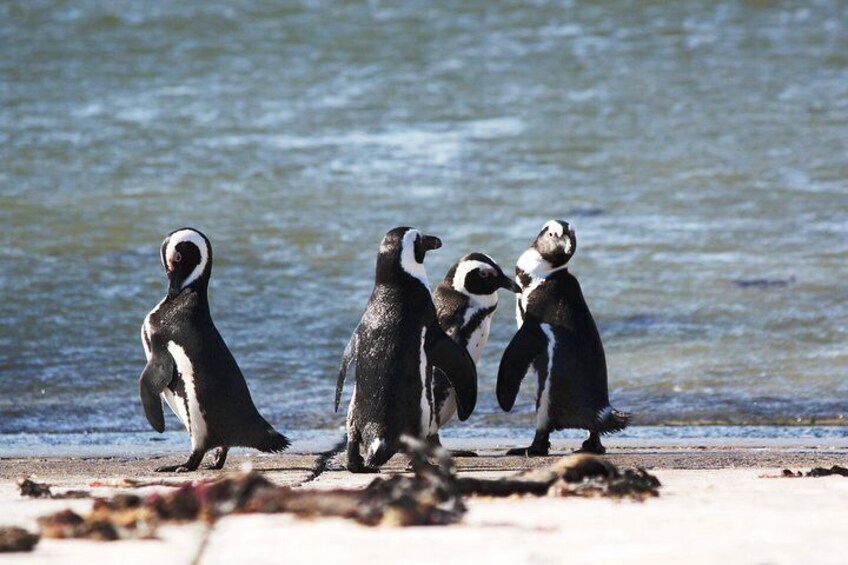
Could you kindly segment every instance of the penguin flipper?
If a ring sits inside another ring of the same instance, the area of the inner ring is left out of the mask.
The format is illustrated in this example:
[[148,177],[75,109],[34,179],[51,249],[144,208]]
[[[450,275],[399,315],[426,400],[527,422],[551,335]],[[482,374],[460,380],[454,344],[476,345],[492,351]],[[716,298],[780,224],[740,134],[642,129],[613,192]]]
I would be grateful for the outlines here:
[[161,433],[165,430],[164,414],[160,395],[172,380],[175,369],[174,361],[168,353],[154,351],[139,379],[139,393],[145,415],[154,430]]
[[477,397],[477,374],[475,364],[465,348],[455,342],[437,325],[432,325],[428,332],[425,347],[425,351],[429,363],[444,373],[451,385],[456,395],[457,401],[457,412],[460,422],[469,418],[475,408]]
[[354,331],[344,351],[338,376],[335,395],[334,411],[338,413],[338,408],[340,403],[342,392],[346,378],[348,372],[352,361],[354,361],[357,347],[357,332]]
[[496,392],[499,405],[505,411],[511,411],[523,380],[533,360],[547,348],[547,339],[539,324],[532,320],[526,319],[519,330],[515,334],[504,352],[499,367]]

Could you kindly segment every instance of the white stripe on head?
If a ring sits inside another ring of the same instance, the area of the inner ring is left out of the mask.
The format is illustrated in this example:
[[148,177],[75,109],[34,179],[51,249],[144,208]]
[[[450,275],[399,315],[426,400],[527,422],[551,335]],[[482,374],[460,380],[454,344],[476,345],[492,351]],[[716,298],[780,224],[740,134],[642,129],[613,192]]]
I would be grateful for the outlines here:
[[565,226],[560,222],[556,220],[551,220],[543,226],[542,231],[546,231],[553,234],[556,238],[562,238],[566,235],[563,248],[566,254],[571,254],[573,251],[573,241],[575,237],[575,232],[573,227],[570,223],[566,234]]
[[415,243],[418,237],[422,235],[420,231],[415,229],[409,229],[404,235],[401,244],[401,251],[400,255],[402,269],[407,273],[421,281],[429,290],[429,285],[426,270],[423,264],[418,262],[415,257]]
[[555,236],[560,237],[564,234],[564,227],[559,221],[555,220],[551,220],[543,226],[542,231],[547,231],[555,234]]
[[200,253],[200,260],[198,264],[195,268],[183,282],[181,288],[185,288],[197,280],[203,273],[209,261],[209,246],[205,238],[198,232],[192,229],[184,229],[170,234],[164,257],[166,270],[168,265],[173,263],[174,255],[176,252],[176,246],[180,243],[186,242],[194,244],[198,249]]
[[491,306],[497,303],[497,291],[489,294],[475,294],[470,292],[465,286],[465,281],[468,274],[476,269],[486,269],[494,272],[494,276],[498,276],[497,269],[490,264],[474,260],[464,260],[459,263],[455,272],[452,283],[454,289],[461,294],[474,298],[484,306]]

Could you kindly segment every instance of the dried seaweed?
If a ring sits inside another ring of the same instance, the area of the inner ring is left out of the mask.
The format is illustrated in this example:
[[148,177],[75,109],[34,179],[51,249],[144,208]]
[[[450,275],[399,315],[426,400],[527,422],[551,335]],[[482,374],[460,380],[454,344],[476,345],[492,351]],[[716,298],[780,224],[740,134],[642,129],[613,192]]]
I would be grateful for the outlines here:
[[460,491],[466,495],[503,497],[520,495],[549,496],[570,496],[627,498],[639,501],[659,495],[660,481],[642,468],[628,469],[622,472],[607,460],[590,455],[581,454],[564,457],[550,466],[523,472],[511,477],[496,480],[467,478],[461,478],[457,480]]
[[[54,538],[82,538],[109,541],[117,539],[154,537],[158,524],[169,522],[205,521],[211,523],[226,515],[245,513],[288,513],[302,518],[343,517],[370,526],[446,525],[459,521],[466,510],[463,498],[469,496],[512,496],[516,495],[606,497],[640,500],[658,495],[659,481],[643,469],[620,470],[607,460],[589,455],[575,455],[563,458],[549,466],[524,472],[502,479],[457,478],[451,455],[442,448],[417,440],[406,438],[404,442],[404,451],[410,458],[413,475],[399,474],[376,478],[364,489],[311,490],[274,485],[260,474],[252,472],[229,475],[217,480],[183,483],[170,492],[159,492],[143,497],[133,494],[119,494],[109,498],[96,498],[91,513],[83,516],[67,510],[39,519],[43,536]],[[26,488],[43,494],[45,485],[33,483]]]
[[812,477],[821,477],[835,475],[846,477],[848,477],[848,468],[836,465],[833,465],[830,469],[819,467],[811,469],[805,476]]
[[623,472],[610,477],[600,476],[587,477],[578,482],[570,482],[565,479],[552,485],[549,494],[557,496],[606,497],[617,499],[629,499],[637,501],[643,501],[648,498],[659,496],[660,481],[641,467],[636,469],[627,469]]
[[[807,477],[816,478],[830,476],[834,475],[839,476],[848,477],[848,468],[837,465],[834,465],[829,468],[820,467],[816,467],[805,473],[801,471],[793,471],[790,469],[784,469],[779,477],[784,478],[796,478]],[[772,476],[764,476],[764,478],[777,478]]]
[[33,498],[66,499],[78,499],[89,498],[91,494],[86,491],[71,490],[58,494],[52,493],[50,484],[44,483],[38,483],[33,481],[28,477],[23,477],[18,479],[17,483],[20,491],[21,496]]
[[39,541],[41,537],[37,534],[33,534],[22,528],[18,527],[0,527],[0,553],[21,552],[27,552],[32,551]]
[[113,541],[119,539],[118,527],[110,520],[98,518],[93,515],[83,517],[71,510],[67,509],[44,517],[40,517],[37,521],[41,529],[41,535],[46,538],[63,539],[87,539],[101,541]]

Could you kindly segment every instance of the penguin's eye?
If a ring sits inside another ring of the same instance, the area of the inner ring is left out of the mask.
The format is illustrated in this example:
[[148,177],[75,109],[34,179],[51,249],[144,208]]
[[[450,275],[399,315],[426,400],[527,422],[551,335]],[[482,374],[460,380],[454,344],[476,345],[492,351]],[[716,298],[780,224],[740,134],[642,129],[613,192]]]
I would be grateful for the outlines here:
[[555,237],[555,234],[552,232],[548,232],[548,236],[551,237]]
[[182,258],[181,253],[179,252],[175,252],[173,256],[173,261],[176,263],[181,262]]
[[481,278],[489,278],[491,274],[490,272],[485,270],[481,270],[480,273]]

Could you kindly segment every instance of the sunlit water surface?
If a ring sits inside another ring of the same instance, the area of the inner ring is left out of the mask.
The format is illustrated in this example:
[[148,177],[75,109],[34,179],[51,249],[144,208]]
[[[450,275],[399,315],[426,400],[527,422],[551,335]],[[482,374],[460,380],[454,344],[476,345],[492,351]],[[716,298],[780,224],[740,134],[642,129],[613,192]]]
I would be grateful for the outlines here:
[[[211,292],[213,316],[246,375],[259,410],[283,430],[332,430],[344,422],[331,408],[338,360],[370,294],[375,256],[383,232],[397,225],[415,225],[442,238],[445,246],[426,258],[433,285],[457,258],[472,249],[490,253],[509,270],[543,223],[554,216],[574,223],[579,247],[572,264],[606,343],[613,404],[635,414],[635,423],[844,423],[848,402],[848,6],[836,0],[813,1],[800,8],[789,2],[497,2],[435,3],[287,2],[26,1],[0,3],[0,227],[0,433],[131,433],[149,430],[137,399],[137,377],[145,362],[138,334],[142,319],[166,292],[157,249],[166,232],[188,224],[205,231],[216,253]],[[514,331],[513,298],[504,294],[481,362],[479,407],[462,429],[530,429],[535,385],[528,380],[511,415],[500,412],[493,394],[499,356]]]

